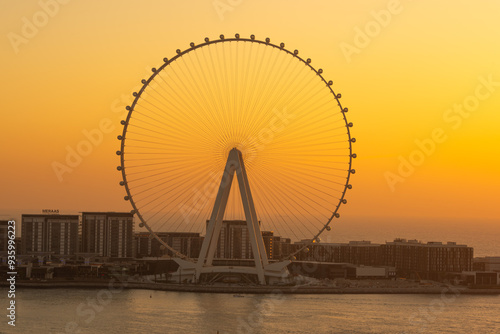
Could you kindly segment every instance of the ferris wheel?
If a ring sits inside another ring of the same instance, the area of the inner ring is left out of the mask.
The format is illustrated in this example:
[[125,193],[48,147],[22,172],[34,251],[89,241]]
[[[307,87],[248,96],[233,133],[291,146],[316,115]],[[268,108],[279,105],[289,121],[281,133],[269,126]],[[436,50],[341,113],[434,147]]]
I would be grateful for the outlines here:
[[[332,82],[323,78],[321,69],[315,69],[311,64],[311,59],[302,58],[297,50],[291,51],[285,48],[285,43],[273,44],[269,38],[258,40],[252,34],[248,39],[236,34],[234,38],[205,39],[201,44],[190,43],[190,47],[183,51],[178,49],[172,58],[164,58],[161,66],[152,69],[152,76],[142,81],[143,87],[132,95],[136,97],[128,109],[127,118],[122,121],[123,133],[118,137],[122,146],[117,152],[121,160],[122,185],[142,227],[178,257],[186,257],[157,236],[156,232],[197,232],[202,235],[207,232],[207,222],[213,213],[230,159],[240,159],[251,191],[251,199],[261,231],[273,231],[274,235],[297,241],[319,242],[322,233],[331,229],[332,220],[339,217],[339,207],[347,202],[345,198],[346,190],[350,189],[351,163],[356,156],[352,151],[351,123],[346,120],[347,108],[343,108],[340,102],[341,95],[332,90]],[[246,207],[239,196],[244,186],[236,178],[232,179],[232,190],[225,196],[223,220],[245,220]]]

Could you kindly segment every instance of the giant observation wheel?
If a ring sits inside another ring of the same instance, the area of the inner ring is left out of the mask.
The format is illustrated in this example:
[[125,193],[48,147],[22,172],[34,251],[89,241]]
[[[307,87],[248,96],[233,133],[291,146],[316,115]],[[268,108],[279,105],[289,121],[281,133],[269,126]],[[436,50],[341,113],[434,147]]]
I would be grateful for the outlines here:
[[[284,43],[274,44],[268,39],[244,38],[236,34],[234,38],[205,39],[201,44],[192,43],[183,51],[178,49],[174,58],[164,58],[161,66],[152,69],[152,75],[144,80],[131,105],[127,106],[128,116],[122,123],[121,148],[117,152],[121,160],[122,185],[142,227],[178,257],[186,257],[157,236],[156,232],[194,232],[205,233],[229,153],[234,148],[241,152],[252,193],[261,230],[295,241],[319,242],[322,233],[331,229],[332,220],[339,217],[339,207],[346,203],[345,194],[350,187],[351,163],[356,156],[352,151],[351,123],[346,120],[347,109],[340,104],[341,95],[333,91],[332,82],[324,79],[321,69],[314,69],[310,59],[302,58],[297,50],[291,51],[285,48]],[[237,220],[245,217],[237,182],[233,180],[233,186],[225,207],[224,220]]]

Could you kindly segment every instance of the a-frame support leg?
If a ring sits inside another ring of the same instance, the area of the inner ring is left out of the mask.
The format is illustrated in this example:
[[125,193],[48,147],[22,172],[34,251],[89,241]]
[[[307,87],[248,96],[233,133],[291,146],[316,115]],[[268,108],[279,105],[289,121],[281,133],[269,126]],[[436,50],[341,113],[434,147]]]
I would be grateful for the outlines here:
[[266,283],[264,272],[264,266],[268,264],[267,255],[262,237],[250,188],[241,152],[235,148],[230,151],[224,172],[214,205],[213,211],[207,227],[207,231],[196,266],[196,280],[198,282],[203,266],[212,266],[213,260],[221,230],[222,222],[235,172],[236,172],[250,239],[258,278],[260,284],[265,285]]

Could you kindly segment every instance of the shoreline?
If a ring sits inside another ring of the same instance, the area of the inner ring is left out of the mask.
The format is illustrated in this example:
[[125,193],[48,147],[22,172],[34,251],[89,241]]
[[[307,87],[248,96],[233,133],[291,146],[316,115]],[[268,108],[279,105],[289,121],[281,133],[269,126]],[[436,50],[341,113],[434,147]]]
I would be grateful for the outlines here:
[[[251,294],[275,294],[279,293],[286,294],[437,294],[448,293],[474,295],[500,295],[500,289],[490,288],[470,288],[450,286],[432,287],[409,287],[405,288],[383,287],[348,287],[342,288],[336,287],[314,286],[228,286],[201,285],[158,283],[124,282],[122,283],[116,282],[111,286],[111,281],[101,282],[87,282],[83,281],[75,282],[28,282],[18,281],[15,285],[19,288],[42,289],[77,288],[82,289],[109,289],[110,287],[114,289],[136,289],[166,291],[181,292],[216,293]],[[7,286],[3,282],[0,286]]]

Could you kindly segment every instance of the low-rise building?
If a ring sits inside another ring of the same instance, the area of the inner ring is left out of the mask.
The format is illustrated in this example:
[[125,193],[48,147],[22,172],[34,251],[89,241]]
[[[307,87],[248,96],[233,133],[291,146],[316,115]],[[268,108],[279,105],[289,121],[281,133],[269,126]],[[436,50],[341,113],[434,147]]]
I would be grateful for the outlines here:
[[493,271],[500,272],[500,257],[477,257],[473,259],[473,270],[478,271]]
[[485,286],[500,285],[500,273],[492,271],[465,271],[461,274],[463,281],[471,285],[478,285]]
[[424,243],[414,240],[396,239],[392,242],[387,242],[383,245],[385,257],[385,265],[396,267],[399,270],[410,272],[414,271],[419,272],[459,272],[472,270],[473,248],[465,245],[459,245],[454,242],[448,242],[444,244],[441,242],[430,242]]
[[[191,258],[198,258],[204,238],[199,235],[199,233],[183,232],[157,232],[156,234],[159,238],[177,251]],[[170,250],[164,248],[158,240],[148,232],[140,232],[135,234],[136,252],[136,257],[140,258],[147,257],[160,257],[166,255],[172,255]]]
[[[369,241],[352,241],[348,243],[312,243],[308,245],[306,250],[299,252],[296,256],[297,260],[342,263],[350,263],[355,265],[374,266],[394,267],[403,275],[408,276],[412,275],[418,278],[422,274],[427,277],[426,273],[444,273],[451,272],[458,273],[472,270],[473,248],[465,245],[458,245],[454,242],[443,243],[439,242],[431,242],[425,243],[415,240],[395,239],[394,241],[383,244],[374,244]],[[286,249],[292,251],[296,251],[305,245],[303,240]]]

